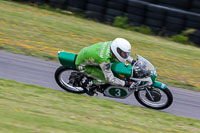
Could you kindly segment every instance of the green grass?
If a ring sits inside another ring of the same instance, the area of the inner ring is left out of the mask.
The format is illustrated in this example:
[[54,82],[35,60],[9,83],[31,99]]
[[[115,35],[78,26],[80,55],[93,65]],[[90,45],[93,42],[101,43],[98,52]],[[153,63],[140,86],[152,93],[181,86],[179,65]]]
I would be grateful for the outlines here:
[[153,133],[158,132],[165,133],[189,133],[200,132],[200,121],[194,119],[175,116],[170,114],[128,105],[124,105],[113,101],[92,97],[67,93],[33,85],[19,83],[12,81],[0,79],[0,127],[0,133],[41,133],[67,133],[123,133]]
[[106,25],[82,18],[78,17],[72,13],[67,11],[60,13],[39,8],[19,3],[1,0],[0,3],[0,48],[12,52],[31,56],[57,61],[57,50],[64,50],[78,53],[83,47],[99,42],[112,40],[118,37],[126,38],[131,42],[133,49],[132,56],[135,54],[140,54],[153,63],[157,70],[158,74],[158,80],[172,86],[183,87],[187,89],[200,91],[200,49],[196,47],[173,42],[164,38],[146,35]]

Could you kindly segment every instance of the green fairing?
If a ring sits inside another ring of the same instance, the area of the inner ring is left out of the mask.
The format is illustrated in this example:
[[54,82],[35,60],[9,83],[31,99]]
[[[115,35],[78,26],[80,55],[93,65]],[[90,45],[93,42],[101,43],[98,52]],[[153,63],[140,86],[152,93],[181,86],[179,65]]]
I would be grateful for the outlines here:
[[165,84],[157,81],[156,80],[153,84],[153,86],[161,89],[166,89],[167,87]]
[[69,68],[76,69],[75,60],[77,55],[73,53],[64,52],[63,50],[63,52],[59,52],[58,58],[59,58],[60,63],[64,66],[68,67]]
[[125,78],[130,78],[132,73],[132,66],[130,65],[127,66],[123,63],[112,63],[111,66],[111,68],[115,76],[119,78],[123,78],[123,76],[126,76],[124,78],[127,77]]
[[155,82],[156,80],[157,75],[156,72],[151,76],[152,82]]

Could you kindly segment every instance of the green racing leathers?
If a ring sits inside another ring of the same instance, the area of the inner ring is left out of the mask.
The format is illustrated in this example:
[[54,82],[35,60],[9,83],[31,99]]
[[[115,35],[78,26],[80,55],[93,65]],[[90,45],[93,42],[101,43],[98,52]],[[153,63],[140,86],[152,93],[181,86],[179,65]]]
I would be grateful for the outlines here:
[[116,62],[120,62],[115,58],[113,58],[113,54],[110,47],[112,41],[108,41],[110,42],[103,42],[95,44],[92,45],[84,48],[80,51],[76,59],[76,61],[75,63],[78,69],[82,72],[88,73],[87,74],[87,75],[92,77],[98,81],[98,83],[107,83],[113,85],[124,86],[126,82],[114,76],[111,70],[110,62],[111,63]]

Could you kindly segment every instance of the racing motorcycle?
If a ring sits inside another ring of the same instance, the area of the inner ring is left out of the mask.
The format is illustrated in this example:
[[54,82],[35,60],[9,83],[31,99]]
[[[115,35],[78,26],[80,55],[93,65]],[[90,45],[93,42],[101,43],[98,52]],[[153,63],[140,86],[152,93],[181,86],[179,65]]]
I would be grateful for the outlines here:
[[[138,56],[134,63],[130,65],[123,63],[111,63],[111,69],[114,75],[119,78],[134,83],[129,87],[125,87],[115,86],[107,84],[99,84],[92,86],[94,88],[90,88],[97,92],[102,93],[106,97],[124,99],[134,93],[135,97],[140,104],[149,108],[158,110],[167,108],[173,103],[173,98],[172,94],[165,84],[156,80],[157,75],[156,70],[152,64],[146,59],[139,55],[135,55]],[[92,79],[88,75],[82,72],[76,67],[75,62],[77,54],[63,51],[58,51],[58,58],[62,66],[56,69],[55,75],[55,79],[58,85],[63,89],[68,92],[79,94],[83,94],[88,92],[88,88],[83,87],[80,83],[82,77],[86,77]]]

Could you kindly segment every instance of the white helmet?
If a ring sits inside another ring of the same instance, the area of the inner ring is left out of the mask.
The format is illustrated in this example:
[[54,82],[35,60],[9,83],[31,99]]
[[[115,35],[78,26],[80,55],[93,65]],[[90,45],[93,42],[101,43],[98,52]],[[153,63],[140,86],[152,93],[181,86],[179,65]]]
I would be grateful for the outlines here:
[[117,38],[112,42],[111,47],[111,49],[113,53],[119,61],[124,62],[127,60],[130,54],[131,50],[131,46],[129,42],[125,39],[121,38]]

